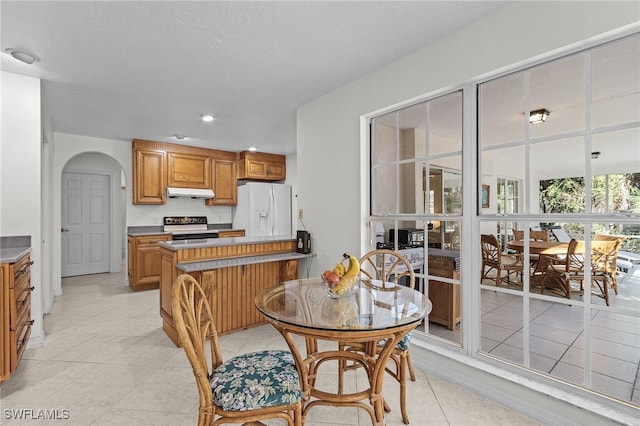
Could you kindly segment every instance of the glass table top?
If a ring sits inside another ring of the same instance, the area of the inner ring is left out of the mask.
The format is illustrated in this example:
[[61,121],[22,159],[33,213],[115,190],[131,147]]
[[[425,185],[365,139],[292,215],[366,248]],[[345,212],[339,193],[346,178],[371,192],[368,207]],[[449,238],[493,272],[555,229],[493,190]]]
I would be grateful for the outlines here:
[[381,330],[421,321],[431,311],[431,301],[421,293],[402,285],[374,280],[360,280],[355,293],[346,298],[336,299],[330,297],[325,293],[320,277],[287,281],[265,290],[256,296],[255,303],[258,310],[272,320],[279,321],[293,325],[318,329],[354,331],[371,330]]

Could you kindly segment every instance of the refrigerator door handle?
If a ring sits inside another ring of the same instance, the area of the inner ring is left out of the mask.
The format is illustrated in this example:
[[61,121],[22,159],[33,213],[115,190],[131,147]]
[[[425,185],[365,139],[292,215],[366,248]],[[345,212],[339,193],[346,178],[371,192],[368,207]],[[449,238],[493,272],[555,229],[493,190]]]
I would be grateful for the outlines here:
[[270,210],[271,214],[270,219],[270,235],[274,235],[275,227],[275,218],[277,214],[276,208],[275,197],[275,191],[273,187],[270,187],[270,204],[271,202]]

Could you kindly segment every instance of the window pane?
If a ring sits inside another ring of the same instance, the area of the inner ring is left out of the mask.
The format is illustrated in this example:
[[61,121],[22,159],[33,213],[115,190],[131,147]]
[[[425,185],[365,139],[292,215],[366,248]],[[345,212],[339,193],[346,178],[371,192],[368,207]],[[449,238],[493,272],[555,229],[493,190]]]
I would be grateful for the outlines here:
[[456,92],[449,95],[434,99],[429,102],[429,152],[431,156],[447,153],[462,151],[462,92]]
[[461,344],[461,335],[460,331],[462,312],[460,293],[461,275],[462,266],[460,257],[461,225],[459,221],[435,221],[435,226],[427,230],[429,243],[426,252],[426,260],[423,271],[426,283],[425,290],[433,305],[428,322],[418,329],[456,344]]
[[529,125],[532,138],[564,133],[584,129],[584,66],[584,54],[578,54],[569,57],[553,61],[533,68],[531,72],[531,110],[544,109],[550,110],[550,114],[546,122]]
[[479,139],[482,147],[522,140],[524,136],[524,73],[520,72],[497,79],[480,85],[479,106],[480,104]]
[[399,164],[400,170],[398,198],[400,213],[409,214],[424,213],[425,209],[424,199],[425,189],[424,168],[422,160],[417,162]]
[[400,144],[399,159],[402,160],[426,156],[426,146],[425,125],[427,110],[427,103],[421,103],[398,111],[398,120],[400,131]]
[[640,61],[640,36],[635,36],[594,49],[592,53],[592,119],[593,127],[598,127],[636,121],[640,120]]
[[398,154],[398,133],[396,125],[397,114],[395,112],[373,119],[372,122],[372,164],[378,164],[391,162],[397,160]]
[[395,214],[397,207],[397,200],[398,184],[397,169],[396,165],[376,167],[372,169],[372,213],[376,215]]

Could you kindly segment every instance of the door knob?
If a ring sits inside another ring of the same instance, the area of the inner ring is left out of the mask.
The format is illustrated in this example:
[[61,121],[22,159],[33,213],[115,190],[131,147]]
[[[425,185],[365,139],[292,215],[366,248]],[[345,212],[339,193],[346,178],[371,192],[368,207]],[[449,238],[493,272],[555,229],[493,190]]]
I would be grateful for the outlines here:
[[61,228],[61,232],[69,232],[69,230],[65,228]]

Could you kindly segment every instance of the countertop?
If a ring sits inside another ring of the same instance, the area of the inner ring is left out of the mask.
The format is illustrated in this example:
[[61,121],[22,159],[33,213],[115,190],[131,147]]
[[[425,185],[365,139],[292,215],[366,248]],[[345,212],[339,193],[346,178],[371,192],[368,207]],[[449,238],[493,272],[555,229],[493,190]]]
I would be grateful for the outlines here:
[[[164,231],[164,227],[161,225],[157,226],[131,226],[127,228],[127,235],[132,236],[160,235],[171,235],[172,233]],[[228,231],[233,230],[230,224],[209,224],[207,231],[221,231],[219,230]]]
[[311,256],[308,254],[303,254],[295,252],[290,252],[288,253],[280,253],[261,255],[255,255],[224,259],[196,262],[182,263],[178,263],[174,266],[180,270],[187,273],[192,272],[211,270],[251,264],[282,261],[285,260],[301,259]]
[[162,247],[175,251],[186,249],[210,247],[218,247],[247,244],[260,243],[264,243],[295,240],[298,238],[294,235],[289,235],[285,236],[275,236],[253,237],[240,237],[214,238],[194,240],[186,240],[162,242],[158,243]]
[[19,236],[17,237],[0,237],[0,263],[15,263],[23,256],[31,252],[31,236]]

